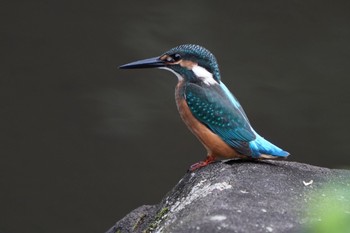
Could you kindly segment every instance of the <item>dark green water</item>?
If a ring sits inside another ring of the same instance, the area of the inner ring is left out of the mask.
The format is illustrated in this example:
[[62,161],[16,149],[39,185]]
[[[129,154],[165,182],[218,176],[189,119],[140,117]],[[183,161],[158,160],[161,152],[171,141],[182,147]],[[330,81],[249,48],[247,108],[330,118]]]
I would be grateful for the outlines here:
[[140,205],[157,203],[180,178],[191,164],[205,157],[205,151],[180,120],[174,101],[175,76],[162,70],[143,70],[127,71],[117,70],[116,66],[135,60],[155,56],[179,44],[192,43],[203,45],[215,54],[219,62],[223,81],[241,102],[254,127],[260,134],[291,153],[290,160],[328,167],[349,167],[350,95],[350,25],[349,2],[336,1],[326,4],[319,1],[159,1],[108,1],[14,1],[0,4],[1,58],[0,68],[1,121],[0,128],[0,232],[12,233],[21,231],[37,233],[103,232],[127,213]]

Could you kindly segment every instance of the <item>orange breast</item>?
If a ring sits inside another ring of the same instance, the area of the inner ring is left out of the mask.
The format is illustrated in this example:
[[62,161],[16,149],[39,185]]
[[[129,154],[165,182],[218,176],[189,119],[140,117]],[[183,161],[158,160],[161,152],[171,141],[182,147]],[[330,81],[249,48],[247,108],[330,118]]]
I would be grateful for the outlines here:
[[180,80],[177,84],[175,92],[175,96],[178,110],[182,119],[190,130],[200,141],[207,150],[208,156],[212,156],[216,158],[233,158],[237,157],[242,158],[246,156],[239,154],[231,147],[222,140],[219,136],[215,134],[203,124],[194,117],[191,112],[187,104],[185,99],[180,94],[180,90],[184,84],[184,81]]

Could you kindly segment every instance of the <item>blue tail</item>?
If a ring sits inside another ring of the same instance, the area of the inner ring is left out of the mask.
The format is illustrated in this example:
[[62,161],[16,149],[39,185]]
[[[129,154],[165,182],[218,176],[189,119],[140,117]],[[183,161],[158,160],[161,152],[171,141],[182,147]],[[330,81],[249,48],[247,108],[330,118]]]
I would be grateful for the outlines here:
[[261,155],[262,154],[274,156],[279,157],[286,157],[290,154],[286,151],[285,151],[266,140],[262,137],[256,133],[256,138],[255,140],[250,142],[249,144],[251,149],[253,153],[253,157],[260,157]]

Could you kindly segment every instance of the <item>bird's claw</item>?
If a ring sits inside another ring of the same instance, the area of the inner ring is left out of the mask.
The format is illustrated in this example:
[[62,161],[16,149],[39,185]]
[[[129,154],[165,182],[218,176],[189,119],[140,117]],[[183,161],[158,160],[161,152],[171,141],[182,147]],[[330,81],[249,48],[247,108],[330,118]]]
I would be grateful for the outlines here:
[[213,163],[215,160],[215,158],[211,156],[208,156],[206,160],[198,162],[190,166],[189,171],[192,172],[202,167],[204,167],[211,163]]

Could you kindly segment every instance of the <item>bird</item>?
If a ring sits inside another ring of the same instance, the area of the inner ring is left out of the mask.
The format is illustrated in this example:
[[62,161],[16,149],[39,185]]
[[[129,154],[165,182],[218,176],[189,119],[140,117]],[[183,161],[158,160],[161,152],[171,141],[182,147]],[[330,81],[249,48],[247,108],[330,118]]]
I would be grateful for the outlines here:
[[245,112],[235,96],[230,92],[221,79],[218,63],[214,55],[208,50],[201,46],[193,44],[183,44],[169,50],[159,56],[146,59],[140,60],[119,66],[120,69],[132,69],[155,68],[167,70],[175,74],[178,80],[175,90],[175,98],[178,111],[182,119],[189,129],[198,139],[207,151],[206,159],[190,166],[189,170],[194,171],[218,160],[235,159],[262,160],[260,159],[283,159],[289,156],[289,152],[285,151],[262,137],[253,129]]

